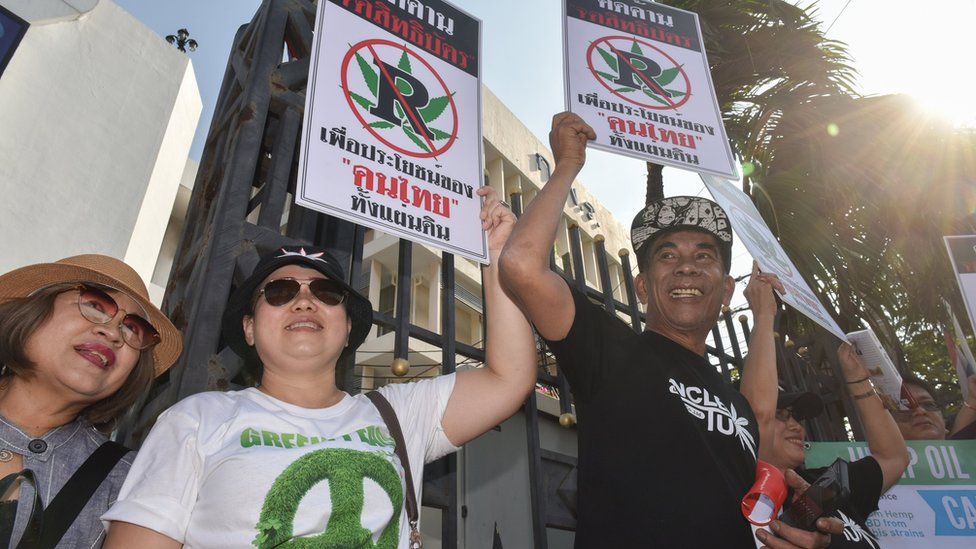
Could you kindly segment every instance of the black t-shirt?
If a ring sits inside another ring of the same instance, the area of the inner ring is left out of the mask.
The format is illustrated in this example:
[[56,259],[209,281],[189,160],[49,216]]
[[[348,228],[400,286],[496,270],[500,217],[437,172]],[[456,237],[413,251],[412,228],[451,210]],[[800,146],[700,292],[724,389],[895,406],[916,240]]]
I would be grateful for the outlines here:
[[576,548],[713,547],[754,549],[756,545],[749,526],[741,512],[741,499],[755,480],[758,433],[754,415],[745,398],[727,384],[707,359],[652,331],[639,334],[571,287],[576,309],[573,324],[565,340],[548,343],[570,383],[576,402],[578,418],[578,503]]
[[[844,524],[844,535],[832,535],[830,549],[879,549],[880,545],[865,523],[869,515],[877,509],[883,483],[883,475],[880,467],[875,458],[869,456],[848,464],[851,493],[850,499],[847,504],[828,516],[839,518]],[[822,474],[826,468],[799,471],[808,482],[812,482]]]

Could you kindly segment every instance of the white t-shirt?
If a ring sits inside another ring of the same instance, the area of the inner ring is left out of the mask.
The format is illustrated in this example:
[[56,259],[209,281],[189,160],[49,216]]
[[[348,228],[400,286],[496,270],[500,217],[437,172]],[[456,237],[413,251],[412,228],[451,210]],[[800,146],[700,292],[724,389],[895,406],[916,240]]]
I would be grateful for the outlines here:
[[[186,548],[303,547],[359,547],[394,548],[407,546],[409,535],[406,511],[403,469],[394,452],[394,442],[376,408],[364,395],[346,396],[338,403],[325,409],[308,409],[284,403],[253,388],[234,392],[208,392],[186,398],[162,414],[143,444],[113,507],[101,517],[103,521],[123,521],[149,528],[183,543]],[[424,464],[456,450],[441,429],[441,420],[454,385],[454,374],[428,380],[384,386],[379,391],[389,400],[401,424],[419,503]]]

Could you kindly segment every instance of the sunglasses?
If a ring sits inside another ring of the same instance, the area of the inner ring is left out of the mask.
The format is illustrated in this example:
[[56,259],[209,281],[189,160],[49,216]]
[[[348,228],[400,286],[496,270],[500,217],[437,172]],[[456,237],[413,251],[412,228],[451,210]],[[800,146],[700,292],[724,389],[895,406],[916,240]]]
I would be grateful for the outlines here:
[[[76,289],[80,292],[78,303],[80,313],[87,320],[96,324],[107,324],[116,317],[120,309],[116,301],[107,293],[99,289],[86,286],[80,286]],[[161,339],[159,333],[148,320],[141,316],[127,312],[122,319],[120,329],[123,341],[131,347],[141,351],[149,349],[159,343]]]
[[343,286],[337,282],[329,279],[320,278],[299,280],[290,278],[283,278],[270,281],[257,293],[259,297],[263,295],[268,304],[275,307],[284,305],[292,301],[299,293],[303,285],[308,285],[311,294],[318,300],[327,305],[333,306],[341,304],[346,299],[347,293]]
[[[909,422],[914,414],[915,408],[908,410],[889,410],[889,411],[896,421],[903,422]],[[927,401],[925,402],[919,403],[918,407],[927,412],[934,412],[941,411],[941,407],[936,403],[932,401]]]
[[802,421],[805,418],[790,408],[783,408],[781,409],[777,409],[775,413],[775,418],[779,421],[788,422],[791,417],[798,422]]

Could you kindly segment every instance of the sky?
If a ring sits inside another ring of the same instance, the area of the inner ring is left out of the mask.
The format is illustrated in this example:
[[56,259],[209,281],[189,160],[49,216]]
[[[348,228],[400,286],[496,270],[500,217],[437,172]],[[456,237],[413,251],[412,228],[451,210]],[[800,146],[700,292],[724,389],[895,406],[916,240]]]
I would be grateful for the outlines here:
[[[976,16],[976,0],[943,0],[926,3],[902,0],[823,0],[816,3],[816,18],[829,28],[826,36],[846,43],[858,73],[860,94],[909,93],[925,106],[961,125],[976,126],[976,70],[959,60],[969,58],[976,49],[976,35],[970,27]],[[551,117],[565,107],[562,79],[561,2],[556,0],[454,0],[455,4],[483,21],[483,81],[537,137],[546,143]],[[118,4],[162,37],[184,26],[200,46],[191,56],[203,103],[203,111],[190,156],[199,160],[235,32],[240,25],[248,23],[261,2],[256,0],[115,0]],[[644,162],[600,151],[591,151],[579,179],[626,228],[644,200],[646,168]],[[664,169],[665,195],[708,195],[697,174],[671,168]],[[733,276],[750,272],[751,258],[739,244],[733,250]],[[743,302],[739,291],[732,306]]]

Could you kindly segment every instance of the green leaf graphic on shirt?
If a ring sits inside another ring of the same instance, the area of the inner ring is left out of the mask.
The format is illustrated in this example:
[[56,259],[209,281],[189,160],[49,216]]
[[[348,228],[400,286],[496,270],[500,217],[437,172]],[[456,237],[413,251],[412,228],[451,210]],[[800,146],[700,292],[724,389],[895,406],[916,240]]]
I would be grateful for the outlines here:
[[[349,548],[393,549],[398,546],[400,517],[404,496],[398,473],[392,464],[380,454],[340,448],[329,448],[308,453],[291,464],[279,475],[266,495],[259,520],[255,527],[258,531],[252,544],[261,549],[276,547],[284,549]],[[297,538],[293,537],[293,525],[300,502],[316,484],[328,479],[332,511],[325,531],[317,535]],[[361,520],[364,504],[363,481],[366,477],[376,482],[390,498],[393,508],[389,521],[376,543],[372,543],[370,531],[362,527]]]

